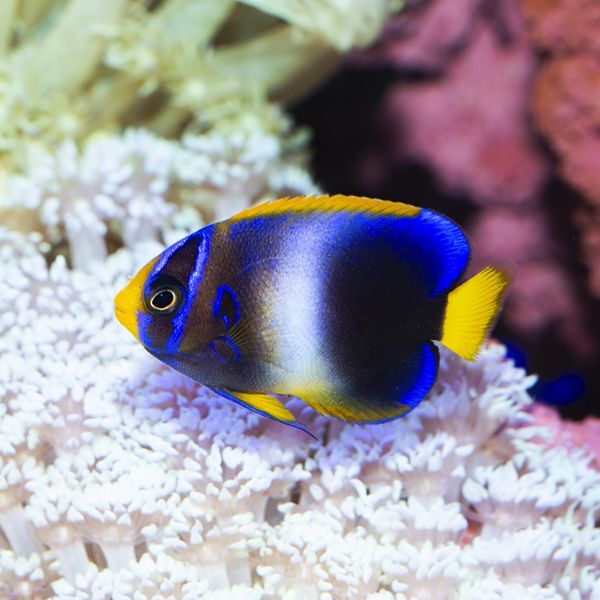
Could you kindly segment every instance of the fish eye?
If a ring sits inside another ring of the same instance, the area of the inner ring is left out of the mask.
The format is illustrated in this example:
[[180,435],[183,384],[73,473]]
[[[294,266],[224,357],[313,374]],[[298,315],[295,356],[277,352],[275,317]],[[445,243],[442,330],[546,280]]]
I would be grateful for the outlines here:
[[165,315],[174,312],[179,306],[183,297],[180,288],[174,285],[163,285],[151,291],[146,302],[149,310],[155,314]]

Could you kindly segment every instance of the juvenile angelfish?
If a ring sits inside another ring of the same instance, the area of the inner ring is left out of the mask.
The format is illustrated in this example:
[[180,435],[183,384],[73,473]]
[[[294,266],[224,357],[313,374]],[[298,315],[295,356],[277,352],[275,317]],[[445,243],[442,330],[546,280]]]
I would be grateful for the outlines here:
[[495,320],[508,279],[501,271],[489,266],[464,283],[458,284],[470,257],[470,246],[460,227],[437,212],[401,203],[339,195],[276,200],[252,207],[227,220],[205,227],[174,244],[144,266],[115,298],[115,316],[153,356],[218,393],[260,414],[303,429],[276,396],[295,395],[318,412],[351,422],[375,423],[397,418],[415,408],[430,391],[438,371],[439,355],[434,339],[466,360],[473,360]]

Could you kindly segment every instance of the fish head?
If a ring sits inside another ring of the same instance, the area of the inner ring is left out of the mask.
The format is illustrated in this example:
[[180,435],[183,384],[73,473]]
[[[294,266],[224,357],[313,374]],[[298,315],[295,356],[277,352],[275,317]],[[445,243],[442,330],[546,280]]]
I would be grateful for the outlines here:
[[178,353],[188,330],[188,322],[198,300],[205,266],[208,258],[208,238],[203,229],[172,245],[146,264],[115,297],[115,317],[148,351],[169,364]]

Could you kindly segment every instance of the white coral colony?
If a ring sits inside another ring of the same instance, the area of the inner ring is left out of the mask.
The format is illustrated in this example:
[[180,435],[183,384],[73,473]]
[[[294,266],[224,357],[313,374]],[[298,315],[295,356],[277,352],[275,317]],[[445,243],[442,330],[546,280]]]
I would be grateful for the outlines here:
[[[393,3],[385,1],[166,0],[151,2],[80,0],[1,0],[0,5],[0,209],[0,405],[0,599],[117,600],[262,600],[600,599],[600,475],[585,452],[546,448],[543,431],[528,422],[532,378],[513,366],[500,345],[490,344],[474,364],[443,354],[440,377],[428,400],[405,418],[377,426],[354,426],[325,420],[299,405],[293,408],[321,441],[237,407],[149,357],[112,318],[112,298],[137,267],[181,235],[260,199],[316,191],[305,167],[302,136],[297,136],[272,97],[294,97],[289,83],[310,72],[310,81],[330,69],[337,53],[373,40]],[[246,38],[235,40],[241,19],[247,19]],[[241,75],[251,73],[254,85],[240,85]],[[213,49],[209,41],[220,32],[222,44]]]
[[501,345],[489,345],[474,365],[444,355],[441,375],[428,403],[409,417],[371,428],[328,422],[305,412],[321,442],[236,407],[145,355],[112,320],[110,298],[124,275],[142,258],[124,250],[110,256],[102,268],[86,273],[69,270],[60,258],[48,267],[36,247],[40,239],[2,232],[1,254],[3,269],[1,360],[0,524],[4,548],[0,553],[1,596],[18,589],[19,598],[317,598],[595,598],[600,592],[600,532],[593,521],[600,502],[600,478],[585,455],[545,449],[538,428],[527,425],[528,388],[533,380],[506,360]]

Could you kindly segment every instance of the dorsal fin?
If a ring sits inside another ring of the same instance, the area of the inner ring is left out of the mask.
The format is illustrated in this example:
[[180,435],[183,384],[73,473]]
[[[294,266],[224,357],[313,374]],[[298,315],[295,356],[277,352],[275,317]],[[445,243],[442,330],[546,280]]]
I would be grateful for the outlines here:
[[[387,223],[388,240],[398,249],[398,257],[405,262],[418,263],[422,265],[424,291],[430,299],[444,294],[456,283],[466,268],[470,254],[469,244],[461,228],[448,218],[434,211],[398,202],[354,196],[338,195],[331,196],[321,195],[279,199],[259,204],[245,210],[230,218],[228,222],[234,225],[245,225],[249,221],[266,217],[286,217],[290,215],[310,217],[340,216],[340,224],[349,216],[360,217],[367,221],[380,219],[382,227],[378,228],[376,237],[368,225],[362,228],[365,236],[373,243],[373,239],[381,235]],[[391,226],[396,234],[390,234]]]
[[230,220],[234,222],[250,218],[277,215],[288,213],[301,213],[320,212],[324,213],[357,212],[379,216],[412,217],[417,216],[422,208],[403,203],[355,196],[337,195],[332,196],[320,195],[318,196],[304,196],[292,198],[284,198],[255,205],[233,216]]

